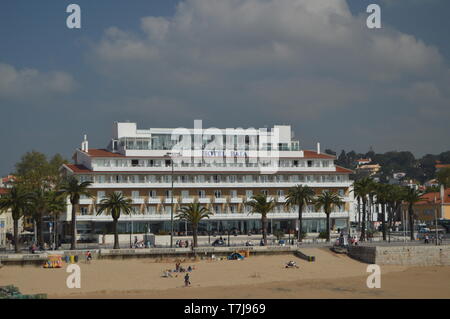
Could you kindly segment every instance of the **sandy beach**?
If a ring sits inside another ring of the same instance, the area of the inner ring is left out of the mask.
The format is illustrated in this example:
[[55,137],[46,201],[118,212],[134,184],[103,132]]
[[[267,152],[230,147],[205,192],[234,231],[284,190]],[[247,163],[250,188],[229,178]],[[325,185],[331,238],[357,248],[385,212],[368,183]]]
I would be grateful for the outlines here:
[[[83,261],[79,263],[81,270],[81,289],[69,289],[66,285],[67,274],[65,267],[60,269],[46,269],[34,266],[6,266],[0,269],[0,286],[12,284],[18,286],[22,293],[47,293],[49,298],[450,298],[450,267],[439,266],[427,267],[381,266],[381,289],[370,289],[366,287],[367,265],[343,255],[333,253],[327,249],[311,248],[302,250],[307,254],[316,256],[316,262],[307,262],[291,255],[255,256],[238,261],[184,260],[182,266],[195,266],[195,270],[190,274],[192,284],[189,288],[183,287],[183,274],[169,278],[160,277],[164,269],[174,269],[174,259],[161,260],[147,259],[94,260],[90,265]],[[285,269],[285,263],[290,260],[295,260],[300,268]]]

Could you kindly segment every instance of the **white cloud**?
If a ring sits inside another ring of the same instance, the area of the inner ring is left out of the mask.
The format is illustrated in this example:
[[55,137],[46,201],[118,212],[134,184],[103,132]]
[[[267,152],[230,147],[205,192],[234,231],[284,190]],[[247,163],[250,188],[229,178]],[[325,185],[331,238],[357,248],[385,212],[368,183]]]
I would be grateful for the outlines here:
[[55,95],[66,94],[72,91],[76,86],[73,78],[68,73],[56,71],[54,72],[41,72],[35,69],[27,68],[21,69],[17,69],[12,65],[0,63],[0,99],[17,100],[21,101],[26,100],[31,100],[44,97],[44,98]]
[[141,20],[141,33],[128,33],[113,27],[107,30],[104,37],[94,49],[95,64],[108,80],[116,82],[119,87],[133,86],[133,92],[149,97],[162,95],[183,101],[194,113],[201,109],[208,113],[207,107],[198,104],[202,100],[219,104],[231,99],[236,105],[228,105],[229,111],[240,111],[243,107],[263,112],[261,108],[274,109],[283,114],[316,116],[329,110],[343,109],[362,104],[387,89],[391,91],[399,90],[397,96],[402,95],[405,87],[414,87],[414,83],[430,83],[439,91],[428,93],[442,96],[442,87],[436,84],[448,71],[448,67],[437,49],[411,36],[387,27],[381,30],[370,30],[365,27],[365,16],[353,16],[344,0],[187,0],[180,3],[173,17],[146,17]]

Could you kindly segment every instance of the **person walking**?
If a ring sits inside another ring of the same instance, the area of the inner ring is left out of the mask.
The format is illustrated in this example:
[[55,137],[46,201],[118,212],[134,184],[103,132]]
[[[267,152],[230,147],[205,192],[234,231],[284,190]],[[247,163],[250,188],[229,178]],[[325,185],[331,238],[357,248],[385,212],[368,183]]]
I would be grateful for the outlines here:
[[186,273],[185,277],[184,275],[184,279],[185,287],[187,287],[191,284],[190,280],[189,273]]
[[86,263],[90,263],[92,259],[92,255],[90,251],[87,251],[86,256]]

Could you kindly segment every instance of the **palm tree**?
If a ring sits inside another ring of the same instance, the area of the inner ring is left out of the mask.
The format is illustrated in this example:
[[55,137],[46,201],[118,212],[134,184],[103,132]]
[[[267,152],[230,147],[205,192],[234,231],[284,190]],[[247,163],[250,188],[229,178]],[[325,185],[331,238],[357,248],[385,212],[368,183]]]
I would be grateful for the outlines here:
[[302,242],[302,215],[303,207],[312,201],[315,195],[314,190],[308,186],[297,185],[289,190],[286,199],[285,205],[292,207],[296,205],[298,206],[298,215],[299,225],[298,238],[298,242]]
[[43,237],[43,218],[47,212],[48,202],[48,192],[50,192],[46,190],[41,186],[39,186],[31,192],[30,205],[27,210],[26,214],[34,220],[36,227],[36,239],[38,247],[43,247],[44,242]]
[[205,218],[210,218],[208,217],[213,213],[205,207],[201,207],[199,203],[195,202],[182,207],[177,212],[176,218],[180,220],[184,220],[191,223],[193,232],[193,247],[197,247],[198,237],[197,232],[198,234],[198,226],[201,220]]
[[110,194],[105,198],[101,200],[97,214],[98,216],[104,212],[111,215],[113,219],[114,241],[114,249],[119,249],[119,241],[117,225],[118,225],[118,221],[122,212],[126,214],[131,214],[132,205],[131,207],[132,200],[123,196],[122,193],[115,192]]
[[368,197],[371,193],[374,187],[374,182],[372,181],[374,180],[369,177],[365,177],[357,181],[355,181],[353,191],[356,197],[361,199],[362,203],[362,221],[360,241],[364,241],[366,238],[366,209],[367,205]]
[[386,206],[388,202],[389,198],[389,194],[391,193],[392,189],[392,185],[386,184],[376,184],[375,190],[376,202],[381,205],[382,225],[382,232],[383,240],[386,241],[386,221],[385,216],[386,210]]
[[329,192],[330,191],[325,191],[319,196],[315,199],[315,207],[318,212],[322,207],[326,216],[327,237],[327,241],[330,242],[331,238],[330,227],[330,216],[332,209],[336,206],[340,208],[344,203],[342,201],[340,196],[335,193]]
[[78,179],[73,176],[68,176],[70,177],[65,178],[62,183],[60,189],[60,193],[65,195],[69,197],[72,206],[71,221],[71,250],[76,249],[76,206],[78,206],[80,197],[83,195],[87,197],[91,197],[92,196],[88,189],[88,188],[92,183],[91,181],[79,182]]
[[436,174],[439,184],[444,186],[444,188],[446,188],[450,187],[450,168],[445,168],[443,169],[442,169]]
[[55,250],[58,246],[59,248],[58,237],[58,221],[60,213],[66,210],[66,201],[64,197],[56,191],[49,191],[47,194],[47,206],[48,212],[54,219],[54,225],[55,239],[54,246]]
[[423,192],[420,191],[413,188],[408,188],[410,189],[407,189],[404,195],[404,201],[408,203],[408,214],[410,227],[411,233],[410,231],[410,236],[411,240],[415,240],[414,233],[414,212],[413,208],[414,204],[422,200]]
[[[398,214],[403,200],[405,191],[403,187],[396,185],[392,185],[387,197],[388,209],[389,229],[393,228],[393,222],[398,218]],[[390,231],[389,232],[389,243],[390,241]]]
[[21,189],[15,186],[9,190],[8,193],[0,197],[0,213],[7,212],[5,211],[11,210],[13,220],[14,244],[15,253],[19,253],[18,239],[18,223],[21,217],[25,214],[30,204],[30,200],[31,196],[30,193],[25,192]]
[[267,214],[272,211],[276,204],[273,200],[268,201],[267,195],[261,194],[257,194],[251,198],[251,200],[245,202],[251,209],[250,214],[256,213],[261,214],[262,232],[264,245],[267,245],[267,236],[266,232],[267,226]]

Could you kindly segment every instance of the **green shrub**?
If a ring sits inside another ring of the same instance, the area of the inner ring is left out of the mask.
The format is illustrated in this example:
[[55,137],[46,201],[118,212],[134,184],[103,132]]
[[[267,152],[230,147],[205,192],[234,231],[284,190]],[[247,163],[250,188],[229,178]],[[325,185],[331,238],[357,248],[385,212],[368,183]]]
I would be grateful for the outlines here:
[[328,233],[326,231],[322,231],[321,233],[320,231],[318,238],[323,239],[327,239],[328,237]]

